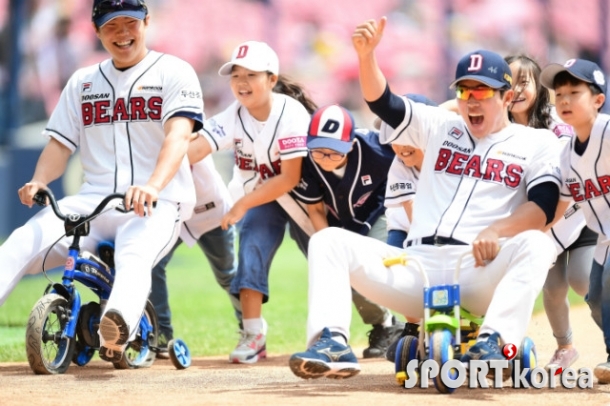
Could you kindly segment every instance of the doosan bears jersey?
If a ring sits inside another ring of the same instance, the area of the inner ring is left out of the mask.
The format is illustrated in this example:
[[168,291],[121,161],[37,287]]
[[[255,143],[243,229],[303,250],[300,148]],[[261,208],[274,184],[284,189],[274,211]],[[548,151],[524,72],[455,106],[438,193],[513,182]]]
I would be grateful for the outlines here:
[[[310,119],[310,115],[302,104],[296,100],[283,94],[273,93],[273,104],[269,117],[263,126],[251,116],[246,108],[236,101],[223,111],[207,120],[200,134],[206,138],[213,151],[234,150],[235,164],[232,178],[229,185],[231,196],[235,201],[273,177],[281,173],[281,161],[307,156],[306,137]],[[305,208],[289,194],[285,194],[276,200],[308,235],[313,234],[314,230]]]
[[572,199],[578,204],[584,213],[588,227],[599,234],[598,247],[595,253],[595,260],[603,265],[608,254],[607,250],[610,243],[610,158],[610,115],[598,114],[591,131],[586,148],[581,156],[574,151],[577,137],[573,137],[569,144],[564,147],[562,154],[562,173],[563,185],[561,191],[561,200],[568,201]]
[[[201,127],[203,119],[203,101],[199,81],[192,67],[185,62],[173,56],[150,51],[140,63],[126,70],[117,70],[110,59],[75,72],[62,92],[58,105],[51,116],[44,134],[54,138],[73,152],[79,147],[84,174],[84,183],[81,188],[81,193],[109,194],[114,192],[123,193],[132,185],[142,185],[146,184],[154,170],[165,135],[163,124],[176,114],[195,119],[197,131]],[[195,194],[188,160],[185,156],[176,175],[160,193],[159,198],[192,206],[195,202]],[[169,76],[167,72],[180,72]]]
[[225,110],[209,119],[206,123],[202,135],[208,139],[213,151],[234,149],[235,165],[238,169],[237,176],[231,181],[239,183],[244,194],[249,192],[270,178],[281,173],[281,160],[307,156],[306,137],[310,116],[305,108],[297,101],[285,95],[273,93],[274,98],[272,110],[267,121],[262,129],[257,128],[257,122],[240,103],[235,101]]
[[[554,240],[558,255],[562,252],[576,241],[579,237],[583,229],[586,225],[585,217],[579,205],[573,203],[568,208],[562,218],[546,233]],[[549,129],[556,135],[560,142],[564,145],[570,142],[574,134],[573,128],[569,125],[562,122],[557,115],[554,106],[551,111],[552,120]]]
[[[520,205],[527,201],[527,191],[538,184],[550,182],[560,185],[559,161],[560,143],[550,130],[535,129],[512,123],[500,131],[480,139],[471,136],[462,117],[444,109],[414,103],[404,98],[405,116],[402,122],[389,137],[384,137],[383,142],[395,142],[414,146],[425,151],[418,188],[418,194],[413,207],[413,223],[409,232],[409,240],[437,235],[452,238],[469,243],[488,225],[490,220],[507,217]],[[470,198],[476,193],[476,199]]]

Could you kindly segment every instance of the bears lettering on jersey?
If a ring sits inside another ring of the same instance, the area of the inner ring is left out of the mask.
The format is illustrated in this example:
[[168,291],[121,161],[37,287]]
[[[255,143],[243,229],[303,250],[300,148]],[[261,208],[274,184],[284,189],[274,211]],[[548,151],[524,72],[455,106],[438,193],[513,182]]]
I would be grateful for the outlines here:
[[269,178],[277,175],[281,173],[281,161],[279,160],[273,161],[271,164],[272,168],[271,168],[265,164],[259,165],[258,166],[253,158],[249,158],[243,157],[238,155],[236,150],[235,157],[235,164],[240,170],[255,171],[259,172],[262,180],[265,180]]
[[600,196],[610,194],[610,176],[605,175],[597,178],[597,182],[593,179],[586,179],[582,184],[571,178],[566,180],[566,184],[575,202],[581,202],[587,200],[593,199]]
[[524,170],[522,166],[514,163],[507,163],[499,159],[486,158],[484,164],[480,155],[470,155],[444,148],[440,148],[435,167],[435,172],[445,172],[449,174],[461,176],[462,175],[494,182],[497,183],[502,183],[511,188],[517,188],[521,181]]
[[[144,121],[160,121],[163,99],[158,96],[154,96],[147,99],[143,97],[132,97],[127,100],[123,98],[118,98],[112,107],[111,100],[108,100],[109,94],[97,94],[82,96],[81,110],[84,127],[101,124],[107,124],[115,122]],[[107,99],[105,100],[94,100],[98,98]]]

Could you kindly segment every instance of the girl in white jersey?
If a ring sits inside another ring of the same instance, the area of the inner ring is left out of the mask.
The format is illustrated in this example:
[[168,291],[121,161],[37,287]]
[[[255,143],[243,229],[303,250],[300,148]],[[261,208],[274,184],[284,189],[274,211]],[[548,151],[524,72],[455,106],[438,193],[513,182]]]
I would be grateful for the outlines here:
[[269,299],[268,274],[271,262],[282,241],[288,222],[291,235],[305,254],[308,239],[314,230],[305,209],[288,194],[300,180],[302,159],[307,155],[306,138],[311,112],[317,107],[303,93],[299,86],[288,82],[285,77],[279,75],[279,63],[277,55],[266,43],[250,41],[238,46],[233,52],[231,61],[223,65],[219,71],[221,76],[230,76],[230,85],[236,100],[225,110],[207,121],[200,137],[193,141],[188,155],[192,163],[214,151],[232,149],[235,153],[234,175],[229,187],[235,203],[221,221],[223,229],[240,222],[237,274],[231,285],[231,293],[240,298],[243,314],[243,330],[237,346],[230,356],[230,361],[237,363],[253,363],[266,356],[266,324],[261,316],[262,304]]
[[[566,369],[578,359],[578,353],[573,344],[572,331],[570,327],[568,291],[570,287],[583,298],[588,291],[590,267],[597,238],[597,234],[586,226],[583,212],[577,204],[572,204],[561,218],[547,233],[555,243],[558,255],[555,265],[550,268],[543,290],[543,299],[544,307],[558,345],[557,349],[545,368]],[[549,128],[562,142],[569,142],[573,135],[572,127],[560,121],[550,103],[549,91],[540,84],[541,68],[534,60],[524,55],[513,55],[505,57],[512,71],[515,96],[509,110],[511,121],[536,128]]]

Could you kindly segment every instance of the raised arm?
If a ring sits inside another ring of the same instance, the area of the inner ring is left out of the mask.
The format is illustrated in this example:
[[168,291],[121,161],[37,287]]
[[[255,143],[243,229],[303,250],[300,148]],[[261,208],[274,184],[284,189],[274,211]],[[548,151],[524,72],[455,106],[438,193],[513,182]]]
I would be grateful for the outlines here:
[[360,75],[360,82],[361,88],[364,98],[367,102],[371,102],[380,98],[384,93],[386,86],[386,79],[378,65],[374,51],[377,45],[380,41],[387,21],[387,17],[382,17],[379,21],[373,20],[368,20],[357,26],[352,36],[353,45],[358,55]]

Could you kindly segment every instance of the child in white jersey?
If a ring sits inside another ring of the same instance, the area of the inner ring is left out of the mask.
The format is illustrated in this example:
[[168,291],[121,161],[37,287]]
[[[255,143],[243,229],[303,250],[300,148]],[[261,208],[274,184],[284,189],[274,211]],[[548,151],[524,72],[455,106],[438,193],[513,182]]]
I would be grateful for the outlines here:
[[248,41],[236,47],[229,62],[225,63],[219,70],[220,76],[230,76],[230,86],[236,100],[226,109],[205,122],[201,136],[193,141],[189,150],[189,161],[196,162],[216,150],[233,149],[235,154],[234,174],[229,187],[235,204],[221,220],[221,227],[225,229],[239,222],[238,271],[232,282],[230,292],[240,298],[243,315],[243,328],[239,342],[228,358],[233,363],[253,363],[266,356],[266,324],[262,316],[262,304],[269,300],[268,272],[273,258],[283,239],[287,223],[291,234],[305,255],[309,237],[313,232],[313,227],[305,209],[289,193],[300,181],[302,160],[307,155],[306,136],[311,114],[316,106],[303,94],[302,89],[279,74],[279,61],[277,55],[265,42]]
[[[597,234],[587,227],[584,216],[578,205],[572,203],[562,217],[547,233],[555,243],[558,255],[556,262],[550,269],[543,290],[543,301],[545,310],[558,346],[550,361],[546,364],[545,368],[566,369],[578,359],[578,353],[572,342],[572,331],[570,327],[568,291],[570,287],[583,298],[588,291],[590,267],[597,238]],[[524,55],[511,55],[504,58],[512,70],[515,95],[509,109],[509,116],[513,122],[537,128],[549,128],[563,143],[569,143],[573,135],[573,129],[558,118],[550,101],[549,91],[540,82],[541,68],[534,60]]]
[[564,65],[552,64],[544,68],[541,74],[541,83],[546,87],[555,91],[556,108],[559,118],[572,126],[576,135],[564,149],[561,161],[562,182],[561,203],[558,208],[558,214],[573,200],[585,214],[587,225],[599,234],[589,281],[589,290],[586,299],[591,309],[593,319],[603,331],[608,360],[596,366],[594,373],[600,383],[610,383],[610,210],[610,116],[599,112],[605,102],[606,80],[602,71],[596,63],[580,59],[570,59]]

